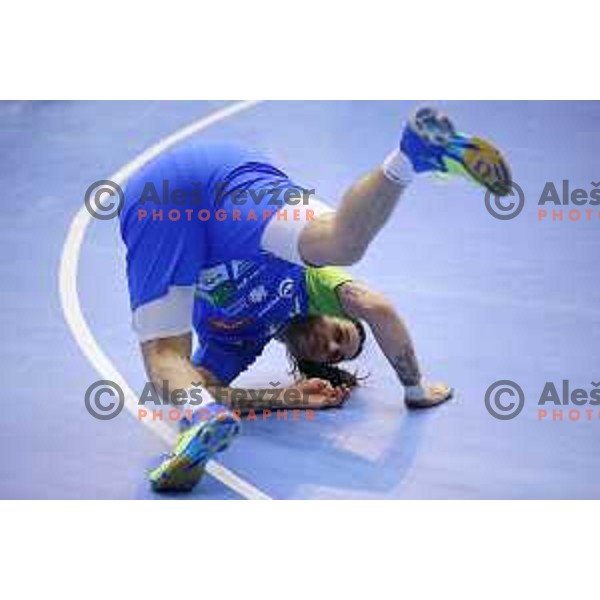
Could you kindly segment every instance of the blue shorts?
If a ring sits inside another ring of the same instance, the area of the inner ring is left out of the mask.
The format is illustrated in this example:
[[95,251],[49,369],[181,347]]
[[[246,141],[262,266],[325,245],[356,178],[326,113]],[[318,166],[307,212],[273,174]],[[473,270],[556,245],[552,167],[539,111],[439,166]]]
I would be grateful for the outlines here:
[[294,197],[304,191],[257,152],[234,145],[201,142],[192,139],[162,155],[138,171],[128,182],[125,189],[125,203],[120,216],[122,237],[127,247],[127,264],[130,299],[132,310],[165,294],[170,286],[194,285],[200,269],[231,260],[255,260],[261,253],[261,239],[267,225],[275,215],[286,190],[294,190]]

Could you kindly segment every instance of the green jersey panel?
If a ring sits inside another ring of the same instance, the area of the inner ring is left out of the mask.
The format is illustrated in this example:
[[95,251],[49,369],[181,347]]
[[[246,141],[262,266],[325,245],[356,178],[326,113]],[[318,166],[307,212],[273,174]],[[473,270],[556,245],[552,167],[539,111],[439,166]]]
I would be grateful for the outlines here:
[[306,267],[305,274],[306,287],[309,301],[308,310],[308,315],[315,315],[322,314],[344,318],[349,318],[343,309],[337,293],[339,286],[354,279],[351,275],[338,267]]

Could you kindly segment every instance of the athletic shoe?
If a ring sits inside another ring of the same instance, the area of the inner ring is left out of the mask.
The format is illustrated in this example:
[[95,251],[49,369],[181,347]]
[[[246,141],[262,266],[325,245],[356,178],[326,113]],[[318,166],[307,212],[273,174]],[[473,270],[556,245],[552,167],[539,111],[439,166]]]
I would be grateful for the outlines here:
[[214,455],[225,450],[240,431],[240,422],[234,415],[225,408],[219,405],[211,405],[210,410],[210,417],[201,421],[201,414],[197,413],[185,431],[181,433],[173,451],[158,467],[148,472],[148,476],[152,489],[157,492],[189,492],[197,485],[204,473],[206,464]]
[[511,193],[511,176],[509,167],[499,151],[490,143],[480,138],[457,132],[449,118],[433,108],[425,107],[417,110],[406,125],[400,144],[401,151],[407,156],[416,172],[460,173],[466,175],[498,196],[504,196]]

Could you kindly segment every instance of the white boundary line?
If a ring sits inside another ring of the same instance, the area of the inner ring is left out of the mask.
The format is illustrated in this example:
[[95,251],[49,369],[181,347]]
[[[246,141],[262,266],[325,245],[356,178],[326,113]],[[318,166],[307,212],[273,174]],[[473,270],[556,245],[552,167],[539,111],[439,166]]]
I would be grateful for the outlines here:
[[[99,346],[84,317],[81,306],[77,286],[77,278],[80,253],[85,234],[92,218],[86,207],[82,206],[71,222],[63,248],[59,272],[59,289],[64,317],[76,341],[83,353],[102,378],[112,380],[120,386],[125,396],[125,406],[132,414],[137,415],[137,404],[138,398],[108,357]],[[139,155],[108,178],[121,186],[140,168],[172,146],[188,137],[205,129],[227,118],[254,106],[261,101],[243,101],[234,103],[200,119],[158,142]],[[207,472],[222,483],[247,499],[272,499],[267,495],[215,461],[210,461],[207,465]],[[173,445],[177,437],[176,432],[162,421],[143,421],[144,424],[169,445]]]

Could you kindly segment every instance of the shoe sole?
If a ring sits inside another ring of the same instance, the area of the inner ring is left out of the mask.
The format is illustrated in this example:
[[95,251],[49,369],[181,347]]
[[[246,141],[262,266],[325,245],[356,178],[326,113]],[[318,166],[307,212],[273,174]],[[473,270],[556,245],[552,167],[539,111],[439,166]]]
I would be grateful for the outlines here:
[[476,136],[464,138],[459,134],[450,119],[433,108],[426,107],[418,110],[410,119],[410,126],[428,143],[442,148],[447,151],[450,156],[454,158],[454,151],[459,150],[459,155],[456,159],[459,163],[473,179],[498,196],[505,196],[511,194],[512,182],[510,170],[507,162],[498,149],[489,142]]

